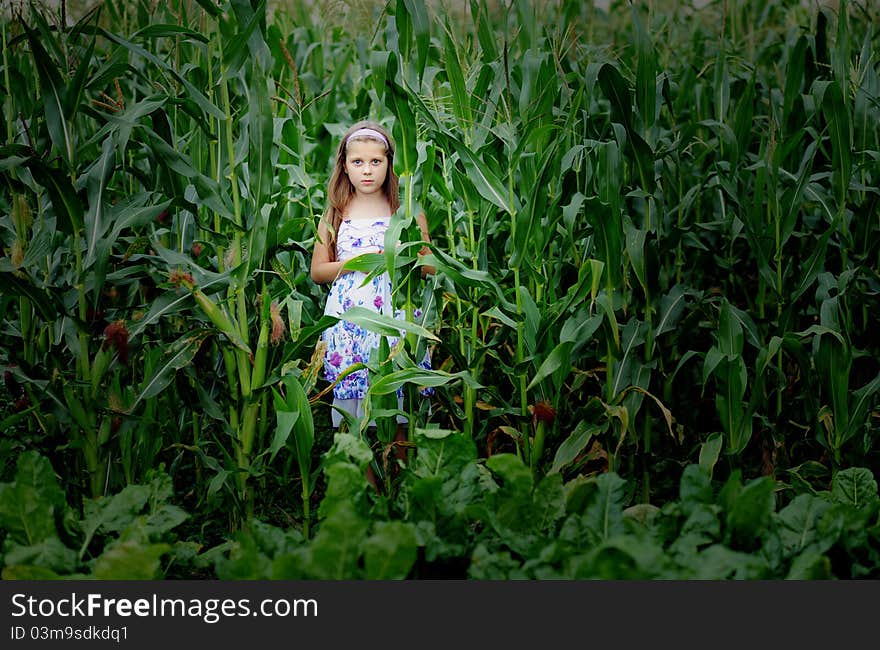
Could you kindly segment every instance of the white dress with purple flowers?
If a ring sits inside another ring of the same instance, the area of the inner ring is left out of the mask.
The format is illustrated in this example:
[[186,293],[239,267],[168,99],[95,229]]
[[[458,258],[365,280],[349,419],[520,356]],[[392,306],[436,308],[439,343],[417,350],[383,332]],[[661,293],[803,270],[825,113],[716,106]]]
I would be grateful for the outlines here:
[[[339,317],[352,307],[363,307],[382,314],[405,319],[403,310],[393,311],[392,288],[387,272],[377,276],[362,287],[367,274],[357,271],[352,271],[339,276],[332,284],[324,310],[325,315]],[[348,321],[340,320],[323,332],[321,338],[326,344],[324,363],[325,378],[330,382],[335,382],[341,372],[353,364],[369,361],[371,351],[379,347],[380,335]],[[338,261],[346,261],[365,252],[383,252],[385,232],[391,219],[380,218],[343,220],[340,225],[336,240]],[[334,397],[333,405],[343,409],[357,418],[363,417],[363,401],[368,389],[368,370],[361,369],[344,377],[333,389]],[[331,413],[333,426],[338,427],[343,417],[334,408]],[[427,356],[420,365],[427,368],[431,365]],[[389,338],[389,347],[393,347],[398,339]],[[398,391],[398,401],[402,407],[402,391]],[[398,422],[406,422],[406,417],[398,416]]]

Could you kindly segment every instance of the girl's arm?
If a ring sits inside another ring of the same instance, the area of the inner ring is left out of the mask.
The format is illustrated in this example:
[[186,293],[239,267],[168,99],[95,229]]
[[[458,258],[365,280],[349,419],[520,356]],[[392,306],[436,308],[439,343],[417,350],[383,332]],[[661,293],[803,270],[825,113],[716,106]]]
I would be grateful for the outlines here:
[[[420,229],[422,240],[428,243],[431,243],[428,224],[424,213],[420,212],[416,219]],[[431,265],[423,265],[421,270],[422,278],[436,273],[436,268]],[[430,250],[427,246],[423,246],[419,251],[419,255],[424,255],[430,253]]]
[[319,224],[318,229],[318,233],[314,245],[311,263],[311,279],[318,284],[325,284],[334,281],[342,272],[343,261],[330,261],[330,255],[327,243],[329,240],[329,230],[325,221],[322,219]]

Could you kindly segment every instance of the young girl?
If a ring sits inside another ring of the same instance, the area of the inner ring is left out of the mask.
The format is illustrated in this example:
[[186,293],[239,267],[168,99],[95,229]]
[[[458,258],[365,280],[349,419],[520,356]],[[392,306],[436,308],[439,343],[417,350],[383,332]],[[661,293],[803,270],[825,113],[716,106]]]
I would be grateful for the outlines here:
[[[364,307],[383,314],[402,318],[402,314],[394,312],[389,275],[384,273],[362,287],[366,274],[342,268],[346,261],[360,254],[383,252],[385,232],[391,217],[399,207],[398,180],[393,168],[394,145],[387,131],[377,123],[364,121],[354,124],[344,135],[337,150],[335,166],[328,184],[327,208],[318,228],[311,265],[311,277],[318,284],[332,283],[324,313],[338,318],[353,306]],[[368,361],[372,350],[378,348],[380,335],[347,321],[340,320],[321,334],[326,346],[324,364],[325,378],[332,383],[351,364]],[[343,419],[337,407],[360,419],[364,414],[363,402],[368,388],[368,370],[362,369],[345,376],[335,387],[331,417],[333,426],[338,428]],[[417,218],[423,241],[430,242],[427,220],[421,212]],[[432,267],[422,266],[423,276],[434,271]],[[398,415],[398,423],[406,422],[406,418]]]

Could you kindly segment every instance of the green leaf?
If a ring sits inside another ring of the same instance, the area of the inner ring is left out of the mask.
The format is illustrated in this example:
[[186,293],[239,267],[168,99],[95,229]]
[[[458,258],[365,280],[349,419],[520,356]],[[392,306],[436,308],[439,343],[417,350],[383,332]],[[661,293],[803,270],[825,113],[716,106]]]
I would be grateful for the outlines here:
[[417,61],[416,68],[420,81],[423,76],[429,52],[431,36],[430,29],[430,19],[426,3],[415,0],[403,0],[406,12],[409,16],[412,26],[413,33],[415,37],[417,53]]
[[536,373],[528,385],[526,390],[530,390],[546,378],[560,371],[560,376],[555,376],[553,381],[554,389],[558,388],[558,384],[568,375],[571,369],[571,358],[570,353],[574,345],[574,341],[563,341],[555,346],[548,356],[544,360]]
[[372,534],[363,542],[364,568],[364,578],[370,580],[401,580],[406,578],[416,562],[418,541],[413,524],[399,521],[377,521],[374,526]]
[[112,138],[108,138],[103,142],[102,153],[87,173],[86,178],[87,193],[89,202],[89,210],[85,216],[86,244],[86,253],[82,268],[87,269],[94,263],[97,253],[99,240],[105,233],[109,225],[105,217],[108,201],[105,195],[108,183],[115,169],[115,145]]
[[797,496],[777,514],[780,539],[787,554],[796,555],[815,544],[818,552],[823,553],[831,547],[834,539],[822,535],[819,524],[823,516],[833,505],[826,499],[806,494],[802,494]]
[[701,551],[695,558],[689,558],[688,567],[691,573],[689,579],[700,580],[737,580],[760,579],[766,577],[767,569],[767,561],[754,554],[735,551],[720,544],[715,544]]
[[455,138],[451,138],[460,159],[464,166],[467,177],[481,196],[508,214],[514,214],[508,202],[509,194],[502,182],[487,163],[479,158],[465,145]]
[[23,278],[15,272],[0,271],[0,280],[2,280],[4,295],[26,297],[36,309],[39,314],[48,322],[53,322],[60,319],[68,311],[62,300],[60,292],[51,290],[48,291],[34,285],[28,276]]
[[248,165],[249,187],[252,203],[248,237],[248,274],[263,265],[267,252],[266,248],[269,223],[270,198],[275,171],[273,165],[273,115],[267,86],[269,74],[253,59],[252,79],[249,86],[247,122],[248,146]]
[[224,113],[216,106],[195,86],[163,60],[141,47],[116,34],[99,27],[98,32],[109,40],[122,46],[138,57],[151,62],[165,73],[171,76],[186,89],[187,96],[193,100],[205,113],[221,121],[225,119]]
[[142,28],[133,33],[131,37],[134,39],[141,38],[147,39],[156,38],[186,36],[187,38],[207,44],[209,40],[206,36],[199,32],[180,25],[156,23]]
[[141,389],[130,409],[132,412],[142,400],[156,396],[169,385],[178,370],[190,364],[195,357],[205,340],[211,335],[212,331],[203,329],[186,333],[171,344],[162,361],[154,370],[150,376],[145,379]]
[[558,447],[548,474],[556,473],[569,464],[585,449],[594,436],[599,436],[606,430],[608,426],[607,422],[599,425],[582,420],[565,440]]
[[276,419],[276,427],[270,447],[269,451],[270,453],[269,462],[272,462],[280,449],[284,448],[296,422],[300,415],[299,411],[288,411],[283,398],[273,389]]
[[852,506],[859,509],[875,505],[880,499],[878,495],[878,485],[871,470],[863,467],[852,467],[837,472],[833,477],[831,494],[834,501]]
[[57,536],[55,521],[56,514],[61,514],[66,506],[65,496],[58,484],[54,471],[49,460],[35,451],[27,451],[22,453],[16,464],[15,478],[13,482],[0,484],[0,529],[7,531],[8,538],[26,546],[35,545],[49,538]]
[[[832,148],[832,183],[841,211],[846,203],[846,197],[849,186],[852,169],[851,157],[852,143],[852,131],[850,115],[845,103],[841,88],[837,82],[832,82],[826,90],[823,98],[822,107],[827,121]],[[845,223],[838,226],[845,228]]]
[[876,404],[875,394],[880,390],[880,372],[876,376],[862,387],[853,392],[849,404],[849,425],[847,430],[844,435],[844,441],[853,437],[863,428],[869,426],[869,411],[873,409],[872,404]]
[[471,110],[471,98],[466,87],[464,74],[459,56],[459,52],[451,31],[447,31],[444,40],[444,57],[443,62],[452,93],[452,107],[459,125],[469,129],[473,121]]
[[115,495],[98,497],[93,499],[84,499],[82,527],[88,539],[98,532],[109,533],[122,531],[134,522],[147,505],[150,497],[150,488],[146,485],[128,485]]
[[415,434],[415,440],[417,451],[412,469],[415,474],[420,477],[438,476],[444,479],[461,474],[467,465],[477,460],[477,448],[473,439],[461,432],[417,428]]
[[39,80],[46,123],[52,142],[60,153],[68,169],[73,169],[75,165],[75,155],[76,147],[73,127],[69,120],[70,116],[65,108],[66,101],[65,90],[60,72],[38,38],[36,32],[32,30],[26,25],[21,23],[26,33]]
[[800,268],[798,272],[800,281],[790,300],[793,302],[799,299],[802,294],[812,285],[820,273],[824,272],[824,263],[829,239],[834,229],[829,228],[818,240],[813,239],[810,245],[814,247],[812,252],[805,265]]
[[95,563],[93,572],[96,579],[101,580],[152,580],[160,577],[161,563],[161,557],[171,550],[171,546],[167,543],[145,544],[139,539],[128,539],[110,544]]
[[745,485],[733,501],[732,507],[727,511],[727,523],[732,541],[745,547],[748,551],[759,537],[767,529],[771,516],[775,510],[775,482],[769,477],[765,476],[754,480]]
[[356,324],[368,330],[379,334],[396,338],[401,336],[403,331],[435,341],[440,339],[428,330],[414,323],[384,315],[364,307],[352,307],[339,317],[339,319]]
[[191,516],[180,507],[165,503],[153,509],[144,521],[144,532],[148,537],[161,536],[169,532],[181,524]]
[[713,469],[719,458],[720,452],[723,446],[723,435],[719,432],[714,432],[700,445],[699,462],[699,466],[711,477],[713,473]]
[[518,456],[508,453],[491,455],[486,461],[486,467],[492,471],[500,480],[506,490],[514,492],[527,494],[531,492],[533,485],[533,478],[531,472]]
[[808,41],[806,35],[801,35],[788,54],[788,60],[785,68],[786,76],[784,89],[783,110],[781,121],[783,125],[789,123],[795,101],[802,91],[805,70]]
[[634,2],[631,13],[635,30],[635,40],[637,56],[636,79],[636,102],[646,132],[653,126],[656,112],[657,58],[653,45],[640,15],[640,7]]
[[76,552],[64,545],[58,537],[48,537],[37,544],[25,546],[7,542],[4,546],[3,561],[7,568],[14,569],[20,566],[32,567],[50,571],[61,575],[74,573],[78,566],[78,560]]
[[476,387],[482,387],[473,380],[467,370],[452,374],[437,370],[428,370],[412,367],[391,372],[378,378],[370,385],[369,394],[379,396],[394,393],[397,389],[406,384],[413,384],[418,386],[433,387],[444,385],[461,378],[469,385]]
[[83,228],[84,215],[83,205],[70,180],[61,170],[48,167],[39,159],[32,157],[26,161],[25,165],[31,172],[35,181],[46,189],[48,193],[58,220],[58,228],[69,234],[80,233]]
[[599,70],[598,79],[601,89],[612,105],[612,120],[622,124],[628,132],[632,129],[631,117],[633,110],[628,84],[618,69],[612,63],[604,63]]
[[683,511],[688,515],[699,506],[712,504],[714,497],[711,481],[711,476],[700,465],[690,464],[685,467],[680,480],[679,494]]
[[[358,566],[362,555],[361,549],[366,539],[370,521],[359,513],[351,502],[343,502],[337,504],[330,516],[323,520],[317,533],[310,544],[306,566],[310,578],[321,580],[357,579],[362,577]],[[362,472],[358,470],[358,474],[361,478],[361,484],[365,483]]]
[[654,334],[655,338],[669,331],[674,330],[680,319],[686,305],[686,293],[681,284],[677,284],[670,289],[668,293],[661,298],[660,317],[657,323]]
[[[296,457],[302,477],[306,480],[310,473],[311,467],[312,450],[314,445],[314,426],[311,408],[308,398],[298,378],[287,374],[282,380],[285,391],[284,399],[273,389],[279,431],[284,429],[282,445],[286,440],[292,430],[294,437]],[[270,461],[274,458],[279,435],[273,440]]]
[[731,361],[741,356],[743,349],[743,330],[739,320],[733,314],[730,304],[725,300],[721,308],[717,334],[719,350]]
[[827,556],[811,551],[796,557],[792,563],[790,570],[785,579],[802,581],[834,579],[834,576],[830,559]]
[[625,533],[626,528],[624,523],[623,512],[626,496],[626,481],[615,473],[604,473],[596,478],[597,489],[584,513],[584,522],[602,541],[617,535]]

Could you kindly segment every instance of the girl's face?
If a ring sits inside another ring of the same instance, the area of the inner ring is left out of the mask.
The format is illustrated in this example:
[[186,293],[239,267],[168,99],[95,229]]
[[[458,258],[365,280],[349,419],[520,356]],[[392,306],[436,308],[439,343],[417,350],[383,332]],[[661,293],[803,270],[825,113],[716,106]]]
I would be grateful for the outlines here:
[[373,140],[355,140],[348,143],[346,147],[345,170],[357,193],[367,195],[381,192],[387,175],[388,167],[388,160],[384,144]]

